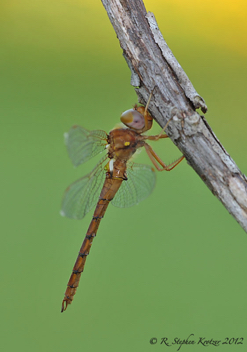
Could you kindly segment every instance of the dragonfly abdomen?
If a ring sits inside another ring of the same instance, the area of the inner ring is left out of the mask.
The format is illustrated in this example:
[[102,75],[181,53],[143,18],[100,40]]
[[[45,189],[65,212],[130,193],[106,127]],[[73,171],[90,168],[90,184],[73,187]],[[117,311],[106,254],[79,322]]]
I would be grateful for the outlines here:
[[101,220],[103,218],[109,203],[114,197],[116,193],[121,185],[123,178],[121,177],[113,177],[108,171],[106,177],[104,184],[89,227],[81,247],[70,277],[62,304],[62,308],[61,312],[66,311],[67,305],[71,303],[75,294],[80,281],[81,273],[83,272],[86,260],[91,248],[93,240],[97,233],[98,228]]

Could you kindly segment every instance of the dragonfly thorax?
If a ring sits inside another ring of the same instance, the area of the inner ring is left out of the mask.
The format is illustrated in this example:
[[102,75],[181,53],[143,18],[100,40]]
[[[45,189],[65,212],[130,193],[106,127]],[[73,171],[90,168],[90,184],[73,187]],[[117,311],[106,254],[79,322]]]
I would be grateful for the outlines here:
[[126,161],[128,161],[135,152],[137,148],[143,146],[143,141],[142,136],[140,136],[137,132],[127,129],[115,129],[110,132],[108,141],[109,145],[108,154],[109,158],[114,158],[115,160],[120,158]]

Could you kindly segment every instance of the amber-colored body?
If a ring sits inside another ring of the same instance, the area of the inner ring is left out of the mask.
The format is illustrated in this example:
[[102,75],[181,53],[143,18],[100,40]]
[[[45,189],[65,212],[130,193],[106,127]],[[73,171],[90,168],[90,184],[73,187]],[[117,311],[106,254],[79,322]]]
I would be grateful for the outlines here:
[[140,134],[151,128],[153,119],[147,111],[147,108],[135,106],[133,110],[138,111],[143,119],[144,119],[143,124],[139,130],[131,127],[131,122],[129,116],[127,122],[123,121],[124,117],[120,119],[127,125],[128,129],[114,129],[109,133],[107,142],[108,144],[108,156],[110,160],[106,167],[106,178],[91,222],[81,247],[66,289],[65,296],[62,303],[62,312],[66,310],[67,305],[71,303],[76,292],[82,272],[94,238],[96,235],[100,222],[104,215],[109,203],[114,197],[123,182],[128,182],[126,173],[127,163],[139,147],[144,147],[157,170],[164,170],[171,171],[183,158],[183,156],[176,161],[169,165],[164,164],[160,158],[155,153],[145,140],[157,140],[161,138],[167,138],[168,136],[162,132],[156,136],[144,136]]
[[70,278],[68,284],[62,306],[62,312],[66,309],[68,304],[72,302],[74,296],[79,283],[80,277],[83,271],[85,263],[91,247],[93,239],[96,235],[100,222],[104,215],[108,205],[115,195],[121,185],[122,181],[126,179],[126,163],[136,151],[136,149],[142,146],[143,142],[138,134],[134,131],[126,129],[115,129],[110,132],[108,139],[109,147],[108,154],[109,158],[115,160],[112,172],[109,168],[109,162],[107,168],[106,177],[93,217],[81,247]]

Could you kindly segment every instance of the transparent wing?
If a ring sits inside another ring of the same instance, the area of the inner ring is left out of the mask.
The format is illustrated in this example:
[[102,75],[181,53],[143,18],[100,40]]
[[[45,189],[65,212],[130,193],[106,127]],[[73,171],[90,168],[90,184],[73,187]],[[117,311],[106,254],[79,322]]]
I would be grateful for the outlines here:
[[107,157],[106,155],[89,174],[83,177],[72,184],[66,190],[63,198],[62,203],[61,215],[69,218],[78,219],[82,219],[96,204],[98,200],[104,181],[105,177],[105,172],[104,168]]
[[107,140],[108,136],[107,133],[101,130],[97,130],[89,131],[79,126],[74,125],[67,134],[65,132],[65,144],[66,144],[69,156],[74,166],[78,166],[104,150],[107,144]]
[[111,202],[114,206],[119,207],[130,207],[137,204],[143,200],[150,195],[154,188],[156,180],[156,176],[154,170],[151,166],[141,164],[131,163],[127,169],[127,181],[123,181],[120,188]]

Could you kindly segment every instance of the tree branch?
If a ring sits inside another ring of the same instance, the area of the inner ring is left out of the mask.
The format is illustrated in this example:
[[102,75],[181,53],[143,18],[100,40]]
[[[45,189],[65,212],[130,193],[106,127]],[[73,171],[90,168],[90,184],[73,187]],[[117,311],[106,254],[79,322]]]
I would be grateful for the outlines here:
[[168,126],[167,130],[168,135],[181,151],[189,164],[198,174],[207,186],[239,223],[247,233],[247,177],[243,175],[217,138],[204,118],[197,113],[196,109],[201,108],[202,112],[206,113],[207,107],[203,99],[195,90],[189,79],[167,45],[159,29],[153,14],[147,13],[142,0],[101,0],[104,6],[117,35],[125,58],[131,71],[131,84],[139,88],[135,89],[141,103],[145,105],[152,90],[154,89],[152,98],[149,107],[149,111],[162,128],[171,117],[174,117]]

